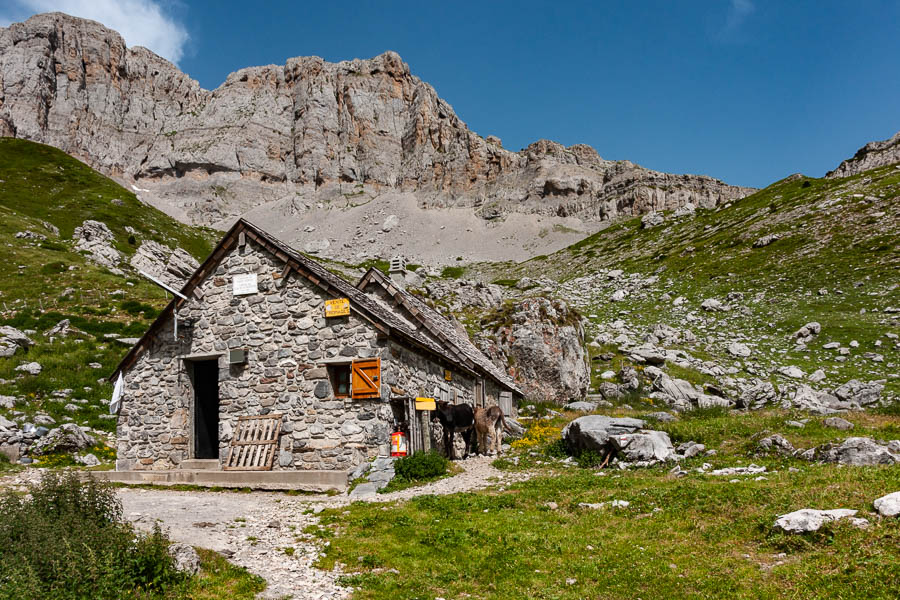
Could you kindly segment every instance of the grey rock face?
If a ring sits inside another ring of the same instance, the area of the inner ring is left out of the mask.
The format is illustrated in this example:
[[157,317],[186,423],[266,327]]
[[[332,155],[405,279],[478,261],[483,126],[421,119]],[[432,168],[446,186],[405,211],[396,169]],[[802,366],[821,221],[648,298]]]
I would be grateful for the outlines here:
[[524,300],[515,304],[511,313],[511,322],[501,323],[493,332],[484,332],[475,339],[476,345],[499,366],[506,369],[511,365],[510,373],[529,399],[556,403],[562,405],[585,398],[590,381],[590,376],[584,344],[584,329],[580,319],[563,301],[536,297]]
[[131,266],[156,277],[168,285],[176,289],[180,289],[186,280],[192,275],[199,265],[198,261],[181,248],[173,249],[151,240],[143,242],[130,260]]
[[888,140],[871,142],[860,148],[853,157],[844,161],[834,170],[828,173],[825,177],[834,178],[851,176],[875,168],[900,162],[900,131]]
[[580,412],[591,412],[597,408],[597,404],[593,402],[583,401],[578,401],[567,404],[563,407],[566,410]]
[[518,212],[601,220],[691,205],[708,209],[751,193],[750,189],[731,186],[705,176],[670,175],[646,169],[627,161],[606,161],[587,145],[567,147],[542,139],[517,154],[470,131],[432,87],[411,74],[408,66],[392,51],[370,59],[329,63],[317,57],[291,58],[285,64],[246,68],[231,74],[217,90],[206,90],[171,64],[142,47],[126,48],[120,35],[95,22],[51,12],[0,30],[0,134],[48,143],[80,157],[94,167],[142,190],[141,194],[181,219],[200,224],[224,223],[255,208],[254,214],[289,216],[308,200],[344,199],[344,193],[415,193],[426,207],[466,206],[487,220]]

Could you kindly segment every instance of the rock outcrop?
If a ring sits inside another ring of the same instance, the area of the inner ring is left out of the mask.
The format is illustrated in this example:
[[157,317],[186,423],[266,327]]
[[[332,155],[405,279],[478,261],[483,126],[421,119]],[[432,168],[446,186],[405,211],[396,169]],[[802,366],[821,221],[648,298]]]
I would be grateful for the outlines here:
[[860,148],[852,158],[845,160],[834,170],[827,173],[826,177],[834,178],[851,176],[871,169],[896,163],[900,163],[900,131],[887,140],[871,142]]
[[136,189],[145,200],[190,223],[224,225],[251,211],[256,220],[288,218],[326,200],[343,202],[363,194],[373,199],[390,193],[413,193],[420,208],[466,207],[487,221],[522,213],[596,221],[688,206],[711,208],[752,192],[705,176],[661,174],[627,161],[607,161],[586,145],[565,146],[544,139],[518,152],[506,151],[495,138],[483,139],[468,127],[430,85],[415,77],[397,54],[390,51],[371,59],[329,63],[317,57],[291,58],[283,65],[254,66],[232,73],[218,89],[206,90],[172,64],[142,47],[127,48],[119,34],[95,22],[49,12],[0,30],[0,134],[54,145]]
[[508,370],[529,400],[551,402],[561,405],[585,398],[590,381],[590,377],[584,343],[584,330],[580,315],[563,302],[540,297],[524,299],[501,311],[500,319],[486,323],[487,330],[476,337],[475,344],[499,366]]
[[199,265],[198,261],[180,247],[175,250],[151,240],[144,241],[130,260],[131,266],[155,276],[168,285],[180,289],[188,278],[192,275]]

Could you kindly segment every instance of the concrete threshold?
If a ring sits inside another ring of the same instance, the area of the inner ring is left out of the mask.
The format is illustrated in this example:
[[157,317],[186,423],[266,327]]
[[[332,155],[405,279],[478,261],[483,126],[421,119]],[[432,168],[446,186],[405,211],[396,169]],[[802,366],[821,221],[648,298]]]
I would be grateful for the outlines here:
[[86,472],[98,480],[129,484],[148,484],[164,486],[177,485],[194,485],[203,487],[248,488],[262,490],[289,490],[319,492],[334,490],[342,492],[348,488],[348,473],[344,471],[224,471],[179,469],[174,470],[116,471],[94,471]]

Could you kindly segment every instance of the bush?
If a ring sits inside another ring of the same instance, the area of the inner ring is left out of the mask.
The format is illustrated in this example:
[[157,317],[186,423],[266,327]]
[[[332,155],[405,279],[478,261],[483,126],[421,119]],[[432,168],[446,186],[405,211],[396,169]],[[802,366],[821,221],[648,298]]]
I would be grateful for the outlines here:
[[443,475],[447,472],[450,460],[434,451],[428,452],[418,452],[409,456],[398,459],[394,464],[395,474],[395,478],[407,481],[415,481],[434,478]]
[[8,490],[0,499],[0,577],[0,599],[37,598],[56,600],[81,598],[108,599],[128,597],[167,598],[186,581],[186,577],[175,569],[173,560],[168,553],[169,542],[157,528],[148,535],[136,534],[131,525],[123,520],[122,509],[111,486],[91,480],[81,481],[75,473],[63,474],[46,473],[39,484],[30,487],[30,496],[21,497]]

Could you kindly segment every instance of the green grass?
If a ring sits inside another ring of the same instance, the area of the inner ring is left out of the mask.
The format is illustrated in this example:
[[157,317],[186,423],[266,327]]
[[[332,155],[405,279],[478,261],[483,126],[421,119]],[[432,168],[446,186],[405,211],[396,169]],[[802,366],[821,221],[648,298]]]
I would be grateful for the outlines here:
[[[528,482],[476,493],[419,497],[403,504],[356,504],[322,513],[322,526],[335,532],[320,564],[327,569],[339,562],[351,569],[342,582],[359,588],[353,598],[434,597],[521,598],[894,598],[900,591],[900,562],[896,561],[896,539],[900,532],[900,519],[871,519],[871,500],[900,488],[900,470],[891,467],[853,468],[809,464],[795,459],[752,456],[753,437],[778,430],[802,448],[843,437],[847,434],[822,427],[818,418],[797,431],[782,425],[793,414],[779,411],[743,415],[707,410],[663,426],[676,441],[698,440],[718,450],[717,456],[696,458],[683,464],[689,470],[708,460],[715,468],[756,463],[770,467],[764,479],[716,477],[694,473],[679,479],[668,474],[669,466],[628,471],[565,468],[548,457],[553,454],[531,449],[517,455],[540,473]],[[808,536],[787,536],[773,532],[772,524],[777,516],[803,507],[858,509],[873,522],[869,529],[861,530],[839,523]],[[856,428],[851,434],[888,438],[899,435],[900,417],[852,413]],[[631,505],[624,509],[583,510],[578,503],[595,503],[626,499]],[[497,463],[514,468],[508,456]]]

